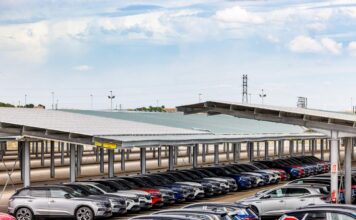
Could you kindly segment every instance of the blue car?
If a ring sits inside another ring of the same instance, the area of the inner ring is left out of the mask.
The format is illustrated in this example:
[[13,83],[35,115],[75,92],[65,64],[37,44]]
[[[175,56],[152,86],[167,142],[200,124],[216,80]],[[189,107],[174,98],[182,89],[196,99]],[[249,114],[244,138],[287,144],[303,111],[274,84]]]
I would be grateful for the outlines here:
[[226,211],[230,213],[234,213],[239,219],[244,220],[258,220],[259,218],[251,209],[249,206],[244,205],[240,204],[226,203],[201,202],[203,203],[197,203],[185,206],[183,209],[187,209],[208,210],[219,210]]
[[238,185],[238,188],[241,189],[248,189],[252,187],[252,177],[242,174],[235,174],[222,167],[204,167],[206,168],[202,168],[210,171],[219,176],[220,176],[230,177],[234,179]]

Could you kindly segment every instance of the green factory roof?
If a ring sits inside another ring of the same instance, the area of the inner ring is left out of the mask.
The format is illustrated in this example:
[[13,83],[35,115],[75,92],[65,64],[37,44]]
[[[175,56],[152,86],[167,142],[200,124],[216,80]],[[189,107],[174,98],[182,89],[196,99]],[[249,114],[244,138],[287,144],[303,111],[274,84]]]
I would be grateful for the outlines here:
[[161,125],[178,128],[210,131],[215,134],[295,134],[302,133],[306,130],[299,126],[290,125],[271,122],[257,121],[249,119],[238,118],[227,115],[222,115],[208,116],[204,114],[183,115],[181,112],[173,113],[149,112],[116,111],[112,112],[104,111],[80,110],[63,110],[63,111],[110,118],[147,123],[157,125]]

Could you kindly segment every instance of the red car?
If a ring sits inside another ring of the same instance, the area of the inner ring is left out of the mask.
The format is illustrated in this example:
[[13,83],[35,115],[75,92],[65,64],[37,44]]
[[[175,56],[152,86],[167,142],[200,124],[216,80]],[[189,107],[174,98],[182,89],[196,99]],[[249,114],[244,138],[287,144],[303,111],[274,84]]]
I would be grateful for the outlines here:
[[0,213],[0,220],[16,220],[15,217],[12,216],[4,213]]
[[160,207],[164,205],[163,198],[161,193],[159,189],[142,187],[137,184],[136,182],[130,181],[130,178],[122,177],[120,177],[114,180],[118,181],[122,182],[121,183],[126,185],[131,188],[137,190],[141,190],[151,194],[152,201],[152,205],[156,207]]

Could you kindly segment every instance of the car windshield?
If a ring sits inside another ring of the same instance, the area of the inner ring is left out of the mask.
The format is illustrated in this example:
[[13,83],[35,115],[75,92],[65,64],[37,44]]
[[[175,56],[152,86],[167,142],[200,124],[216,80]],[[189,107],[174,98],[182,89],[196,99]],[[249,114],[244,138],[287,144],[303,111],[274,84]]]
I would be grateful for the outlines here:
[[88,185],[82,185],[83,188],[87,189],[87,191],[93,195],[102,195],[103,193],[99,190],[92,186]]
[[245,170],[239,166],[235,165],[236,166],[233,166],[236,171],[240,172],[244,172],[247,170]]
[[187,171],[183,171],[184,174],[189,177],[193,180],[200,180],[201,178],[194,173],[192,172]]
[[174,183],[174,182],[167,179],[168,178],[163,178],[159,176],[156,176],[152,175],[151,177],[154,182],[156,182],[161,185],[168,185]]
[[133,182],[140,187],[145,187],[149,188],[154,186],[149,182],[148,181],[144,181],[140,178],[130,178],[126,180],[131,181]]
[[106,184],[96,183],[95,185],[99,188],[108,193],[112,193],[117,192],[117,189],[113,187],[110,187],[112,186]]
[[247,169],[251,170],[252,171],[258,170],[258,168],[252,165],[248,164],[243,164],[242,166]]
[[139,186],[133,182],[128,181],[124,179],[119,179],[121,180],[117,181],[123,185],[128,186],[126,187],[133,189],[141,187]]
[[71,188],[67,187],[64,189],[70,196],[75,197],[85,197],[88,196],[84,194]]
[[209,176],[210,177],[219,177],[217,175],[212,172],[211,171],[202,169],[202,170],[199,171]]
[[203,178],[210,177],[208,176],[202,172],[197,170],[191,170],[190,172],[194,173],[195,174],[201,178]]
[[118,190],[131,190],[131,188],[124,183],[120,181],[121,182],[117,181],[119,182],[114,181],[116,182],[112,181],[108,181],[108,183],[112,185],[112,187],[116,188]]
[[225,167],[225,171],[231,172],[228,174],[237,173],[237,170],[233,169],[235,168],[229,167]]
[[254,165],[259,168],[264,169],[268,169],[269,167],[261,163],[255,163]]
[[180,172],[176,172],[175,175],[179,176],[182,180],[187,181],[192,181],[193,179],[188,175],[184,173]]

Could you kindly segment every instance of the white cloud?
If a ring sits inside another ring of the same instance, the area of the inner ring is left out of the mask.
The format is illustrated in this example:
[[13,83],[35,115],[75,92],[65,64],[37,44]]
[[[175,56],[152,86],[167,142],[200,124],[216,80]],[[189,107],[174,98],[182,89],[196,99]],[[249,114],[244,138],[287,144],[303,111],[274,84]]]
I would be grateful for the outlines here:
[[49,41],[48,36],[48,22],[38,22],[36,23],[24,24],[20,24],[4,26],[0,26],[0,53],[1,55],[10,59],[15,59],[18,61],[23,61],[33,63],[39,63],[43,62],[47,55],[48,51],[47,46]]
[[342,49],[342,44],[335,41],[329,38],[323,38],[319,40],[307,36],[301,35],[293,39],[289,44],[289,48],[292,52],[303,53],[315,53],[328,52],[336,55],[341,53]]
[[92,69],[93,68],[87,65],[78,65],[80,66],[76,66],[75,65],[74,70],[82,72],[86,72]]
[[255,13],[250,12],[243,8],[239,6],[235,6],[233,7],[224,9],[216,12],[215,17],[218,20],[222,22],[233,23],[245,23],[260,24],[264,23],[264,20],[260,16]]
[[320,43],[316,40],[307,36],[298,36],[292,40],[289,44],[289,47],[291,51],[299,53],[313,53],[320,52],[324,49],[323,48]]
[[323,38],[322,40],[321,38],[321,43],[324,48],[328,51],[334,54],[340,54],[342,49],[342,45],[341,43],[337,43],[337,42],[329,38]]
[[351,41],[353,42],[350,42],[348,46],[348,50],[350,54],[350,55],[355,56],[356,56],[356,41]]

